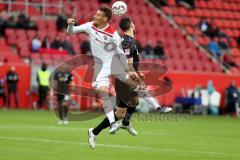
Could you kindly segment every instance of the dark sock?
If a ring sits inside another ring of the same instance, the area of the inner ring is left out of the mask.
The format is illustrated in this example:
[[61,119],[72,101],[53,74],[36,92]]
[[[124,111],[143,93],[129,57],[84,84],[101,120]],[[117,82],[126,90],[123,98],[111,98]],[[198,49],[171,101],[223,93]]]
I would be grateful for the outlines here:
[[127,110],[127,112],[124,118],[123,119],[122,124],[126,126],[129,126],[129,121],[131,117],[135,111],[136,107],[128,107]]
[[[105,118],[98,126],[94,128],[92,132],[93,132],[94,135],[98,135],[102,130],[110,126],[110,125],[109,121],[107,117],[105,117]],[[118,119],[114,113],[115,119],[116,122]]]
[[58,106],[59,115],[59,119],[62,120],[63,120],[63,106],[61,105]]
[[64,106],[63,109],[64,113],[63,118],[64,116],[64,120],[67,119],[68,107],[69,106]]

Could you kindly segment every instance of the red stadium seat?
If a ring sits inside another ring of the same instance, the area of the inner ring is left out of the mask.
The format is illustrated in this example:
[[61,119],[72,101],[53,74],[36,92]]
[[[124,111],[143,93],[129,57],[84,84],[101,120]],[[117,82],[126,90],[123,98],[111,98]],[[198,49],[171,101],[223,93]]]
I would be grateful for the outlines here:
[[196,3],[197,7],[202,8],[207,8],[207,5],[205,1],[196,1],[197,5]]
[[206,7],[209,9],[214,9],[215,7],[215,3],[214,3],[211,1],[207,1]]
[[192,27],[188,26],[186,28],[186,32],[191,35],[195,34],[194,33],[194,31]]
[[12,35],[8,35],[7,38],[7,43],[11,45],[15,45],[17,41],[17,37],[16,34],[10,34]]
[[163,7],[162,9],[166,14],[170,15],[172,12],[172,10],[168,7]]
[[9,35],[15,34],[15,29],[10,29],[6,28],[5,30],[5,34],[8,36]]
[[177,5],[175,4],[175,0],[168,0],[168,4],[172,6],[173,6]]
[[27,35],[28,39],[32,39],[36,34],[36,31],[34,30],[27,30]]
[[26,39],[27,38],[26,33],[26,31],[22,29],[16,29],[16,34],[18,39]]
[[19,52],[19,55],[22,57],[26,57],[24,58],[28,57],[26,58],[30,57],[30,53],[29,48],[21,48]]
[[229,3],[229,9],[233,11],[238,10],[236,4],[234,3]]
[[40,16],[41,14],[40,8],[35,7],[31,6],[29,6],[28,8],[29,14],[29,16]]
[[232,12],[234,20],[235,19],[240,19],[240,14],[237,12]]
[[223,2],[222,4],[222,8],[225,10],[228,10],[229,8],[229,7],[228,3]]
[[45,30],[46,27],[45,20],[41,19],[38,19],[36,22],[38,30],[40,31],[41,29],[41,31]]

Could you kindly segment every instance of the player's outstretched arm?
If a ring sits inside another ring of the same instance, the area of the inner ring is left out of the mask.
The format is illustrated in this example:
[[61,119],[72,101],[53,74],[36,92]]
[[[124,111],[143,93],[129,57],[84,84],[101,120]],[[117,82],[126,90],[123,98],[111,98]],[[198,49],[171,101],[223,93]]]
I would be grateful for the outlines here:
[[68,26],[67,29],[67,33],[73,33],[84,32],[88,33],[88,29],[90,25],[90,22],[88,22],[78,26],[74,26],[75,22],[76,21],[72,18],[69,18],[67,21]]

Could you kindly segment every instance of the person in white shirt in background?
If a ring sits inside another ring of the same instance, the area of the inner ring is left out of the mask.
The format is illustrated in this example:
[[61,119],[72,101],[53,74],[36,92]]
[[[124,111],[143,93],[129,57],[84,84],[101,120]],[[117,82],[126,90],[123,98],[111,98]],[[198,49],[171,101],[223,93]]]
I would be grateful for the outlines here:
[[31,50],[32,48],[32,52],[38,52],[38,51],[41,46],[41,42],[38,37],[38,35],[35,35],[32,41],[32,45]]

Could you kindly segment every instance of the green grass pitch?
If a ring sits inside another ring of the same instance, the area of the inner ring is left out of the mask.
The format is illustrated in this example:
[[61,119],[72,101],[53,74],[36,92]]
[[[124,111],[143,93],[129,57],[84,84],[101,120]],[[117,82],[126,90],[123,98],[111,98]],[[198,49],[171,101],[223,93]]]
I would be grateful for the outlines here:
[[240,159],[240,119],[228,117],[219,117],[193,116],[191,121],[140,121],[134,120],[132,123],[139,133],[138,137],[130,135],[125,131],[121,130],[115,135],[108,135],[108,128],[97,138],[97,146],[95,150],[90,149],[87,142],[87,129],[93,127],[104,118],[100,117],[89,121],[79,122],[70,122],[69,125],[58,125],[57,120],[53,113],[49,111],[29,111],[23,110],[19,111],[11,110],[0,111],[0,160],[90,160],[235,160]]

